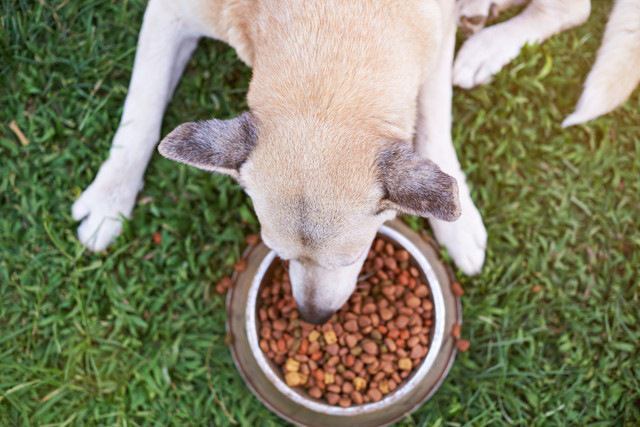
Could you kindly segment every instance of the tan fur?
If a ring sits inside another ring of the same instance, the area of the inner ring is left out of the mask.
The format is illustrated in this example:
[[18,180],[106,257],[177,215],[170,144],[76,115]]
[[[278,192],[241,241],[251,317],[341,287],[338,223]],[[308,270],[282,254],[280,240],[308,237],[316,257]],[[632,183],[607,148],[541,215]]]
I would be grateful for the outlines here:
[[337,289],[329,282],[338,281],[353,282],[363,256],[380,225],[395,214],[389,211],[380,213],[380,202],[384,195],[379,183],[376,159],[384,143],[397,140],[412,144],[417,112],[417,96],[437,52],[441,34],[439,8],[434,0],[393,1],[389,0],[350,1],[334,0],[315,1],[281,0],[241,1],[227,1],[225,12],[213,15],[224,19],[215,24],[254,70],[248,94],[248,105],[256,120],[259,143],[240,171],[240,181],[251,198],[260,221],[265,242],[283,257],[292,260],[293,280],[305,282],[294,285],[294,294],[303,312],[319,318],[339,307],[351,292],[354,283],[345,283],[346,288]]
[[299,253],[291,248],[297,240],[294,227],[301,212],[289,208],[302,198],[310,198],[313,205],[312,217],[307,220],[338,240],[349,242],[349,247],[339,248],[340,242],[327,245],[327,251],[350,254],[366,245],[370,236],[358,225],[370,221],[382,194],[376,186],[375,160],[382,142],[399,139],[411,142],[415,126],[417,93],[426,76],[431,52],[435,53],[439,39],[439,18],[437,4],[429,1],[389,1],[379,0],[348,2],[334,0],[301,2],[296,0],[265,0],[254,2],[240,0],[225,2],[226,11],[209,15],[219,19],[213,24],[224,31],[226,38],[254,68],[247,103],[259,124],[259,145],[241,172],[243,183],[252,196],[257,212],[266,228],[263,232],[277,246]]

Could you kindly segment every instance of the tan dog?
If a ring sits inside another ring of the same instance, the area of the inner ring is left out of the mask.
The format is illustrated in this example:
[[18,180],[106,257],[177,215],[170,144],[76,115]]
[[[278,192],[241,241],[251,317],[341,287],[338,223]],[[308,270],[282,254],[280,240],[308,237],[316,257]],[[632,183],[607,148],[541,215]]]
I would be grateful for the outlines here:
[[95,251],[104,248],[121,230],[120,216],[129,216],[142,183],[143,172],[157,142],[164,109],[199,36],[208,36],[228,42],[254,71],[247,98],[250,111],[232,120],[212,120],[182,124],[160,143],[160,153],[173,160],[234,177],[252,199],[265,243],[285,259],[289,259],[293,294],[305,319],[321,323],[346,301],[355,287],[359,271],[378,228],[399,211],[431,218],[435,233],[464,272],[477,273],[483,264],[486,235],[479,213],[472,202],[450,138],[451,72],[455,31],[455,9],[453,0],[307,0],[192,0],[186,1],[150,0],[143,24],[132,79],[121,122],[110,155],[93,182],[73,207],[74,218],[84,220],[78,231],[81,241]]

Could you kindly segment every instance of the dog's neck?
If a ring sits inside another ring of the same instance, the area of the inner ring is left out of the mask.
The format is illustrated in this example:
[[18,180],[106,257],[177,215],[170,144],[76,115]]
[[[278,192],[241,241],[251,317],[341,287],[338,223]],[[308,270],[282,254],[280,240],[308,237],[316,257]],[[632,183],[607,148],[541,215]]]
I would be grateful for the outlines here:
[[432,16],[424,17],[425,11],[415,1],[389,2],[381,0],[356,2],[334,1],[263,0],[255,3],[251,14],[243,17],[245,35],[244,54],[251,62],[253,74],[248,96],[249,107],[260,120],[290,120],[309,119],[355,126],[368,132],[398,139],[410,139],[414,132],[417,92],[425,77],[429,51],[437,49],[428,27]]

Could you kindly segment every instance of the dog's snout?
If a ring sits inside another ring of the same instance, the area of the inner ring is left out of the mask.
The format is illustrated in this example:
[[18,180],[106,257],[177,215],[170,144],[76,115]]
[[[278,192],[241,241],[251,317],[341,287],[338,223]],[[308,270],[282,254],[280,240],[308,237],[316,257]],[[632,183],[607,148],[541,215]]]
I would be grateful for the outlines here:
[[331,318],[335,311],[329,310],[320,310],[315,307],[311,306],[299,306],[299,311],[302,319],[308,323],[320,325],[325,323]]

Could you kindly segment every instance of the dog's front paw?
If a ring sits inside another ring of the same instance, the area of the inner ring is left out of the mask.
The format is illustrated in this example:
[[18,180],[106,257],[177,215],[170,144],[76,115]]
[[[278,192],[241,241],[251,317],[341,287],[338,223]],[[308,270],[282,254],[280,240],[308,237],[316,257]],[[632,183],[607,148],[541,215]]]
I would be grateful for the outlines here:
[[101,168],[93,183],[84,191],[72,206],[72,215],[75,220],[81,221],[78,231],[78,237],[84,246],[93,251],[103,251],[122,231],[122,220],[129,217],[134,206],[137,194],[142,185],[141,179],[130,179],[126,173],[119,173],[110,166],[107,161]]
[[436,238],[440,244],[447,248],[449,254],[455,263],[461,271],[468,275],[473,275],[477,274],[481,271],[485,258],[487,235],[480,213],[474,205],[470,204],[462,207],[462,215],[456,222],[448,222],[436,220],[430,222]]
[[481,84],[487,84],[495,74],[518,55],[522,45],[517,34],[510,34],[512,28],[503,24],[486,28],[471,37],[463,44],[456,57],[453,70],[453,80],[454,84],[465,89],[469,89]]

